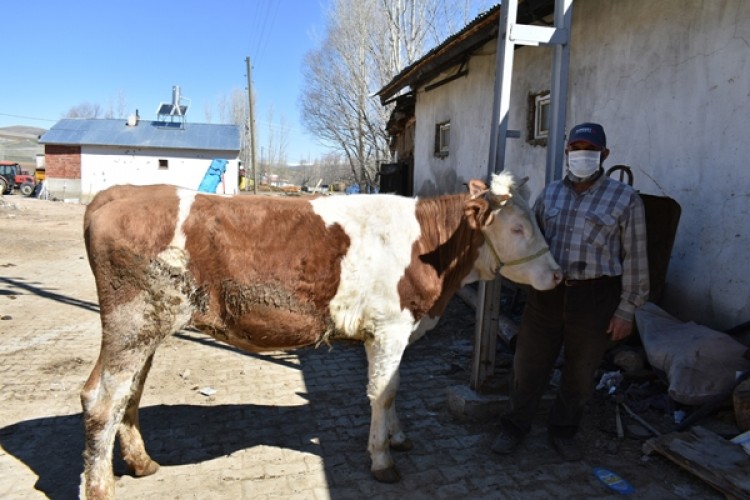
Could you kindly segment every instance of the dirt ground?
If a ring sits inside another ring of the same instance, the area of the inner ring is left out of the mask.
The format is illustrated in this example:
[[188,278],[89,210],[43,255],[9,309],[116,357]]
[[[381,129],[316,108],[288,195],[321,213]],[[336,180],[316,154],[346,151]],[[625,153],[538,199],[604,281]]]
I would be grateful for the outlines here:
[[[319,363],[325,348],[293,355],[243,356],[194,332],[183,332],[165,342],[158,353],[142,405],[142,420],[156,429],[143,435],[163,467],[154,477],[135,479],[125,474],[118,480],[117,493],[120,498],[391,498],[456,498],[598,497],[605,498],[613,494],[590,477],[591,465],[602,464],[634,483],[637,498],[722,498],[702,481],[660,456],[644,456],[640,448],[649,433],[623,414],[628,437],[616,437],[614,403],[601,391],[587,414],[581,441],[586,455],[586,466],[563,466],[545,442],[542,414],[520,457],[497,458],[488,449],[497,430],[496,421],[467,421],[449,413],[444,388],[468,383],[475,312],[457,297],[436,329],[409,349],[402,366],[402,387],[399,395],[404,423],[424,452],[400,460],[405,478],[399,486],[378,486],[369,479],[365,449],[369,411],[364,392],[366,370],[360,348],[336,345],[337,365],[326,365],[323,376],[329,384],[320,390],[304,370]],[[82,445],[79,392],[98,354],[99,335],[97,298],[82,239],[83,205],[37,200],[16,195],[0,197],[0,446],[0,498],[76,498]],[[675,426],[659,395],[658,381],[642,383],[639,414],[662,433]],[[274,424],[263,439],[244,435],[242,419],[254,422],[262,417]],[[317,436],[300,445],[289,429],[303,428],[307,418],[315,418]],[[713,419],[716,432],[737,433],[729,417]],[[498,352],[498,378],[507,378],[509,352]],[[335,382],[352,367],[354,386]],[[298,389],[300,373],[287,370],[303,366],[306,394]],[[316,411],[315,417],[294,410],[305,403]],[[280,437],[277,425],[286,420],[291,427]],[[192,425],[170,423],[177,413]],[[309,446],[318,446],[330,434],[323,451],[310,451]],[[205,387],[218,389],[218,394],[205,396]],[[122,463],[115,461],[117,475],[124,474]]]

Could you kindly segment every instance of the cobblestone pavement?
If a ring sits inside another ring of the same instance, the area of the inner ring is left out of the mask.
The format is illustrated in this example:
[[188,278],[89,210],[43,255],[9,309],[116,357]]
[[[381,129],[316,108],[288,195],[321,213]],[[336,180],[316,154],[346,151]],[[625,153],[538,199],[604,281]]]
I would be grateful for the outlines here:
[[[472,351],[473,311],[456,298],[437,329],[408,349],[401,368],[400,415],[415,450],[394,455],[403,480],[386,486],[371,479],[366,448],[370,409],[365,393],[366,364],[363,346],[348,342],[288,353],[245,354],[196,332],[184,331],[168,339],[158,350],[141,405],[141,423],[148,451],[163,466],[155,475],[143,478],[129,476],[115,449],[116,495],[122,499],[154,498],[293,499],[614,498],[618,496],[593,477],[592,467],[607,467],[633,483],[636,498],[722,498],[712,489],[659,456],[643,457],[637,440],[618,441],[607,429],[611,422],[592,422],[583,445],[586,459],[578,463],[563,463],[547,443],[543,426],[538,425],[515,456],[494,456],[488,448],[497,430],[494,422],[463,421],[447,411],[446,388],[467,383]],[[95,289],[86,260],[80,232],[83,206],[15,198],[13,207],[0,205],[0,220],[15,243],[0,243],[0,318],[0,377],[0,498],[78,498],[83,440],[79,392],[97,356],[100,338]]]

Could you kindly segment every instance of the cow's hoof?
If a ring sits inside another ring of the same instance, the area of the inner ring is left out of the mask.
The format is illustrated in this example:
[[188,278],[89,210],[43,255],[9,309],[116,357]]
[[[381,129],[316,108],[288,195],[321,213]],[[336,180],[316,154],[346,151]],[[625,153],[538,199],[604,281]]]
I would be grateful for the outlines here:
[[136,477],[143,477],[151,475],[157,472],[160,467],[158,463],[152,460],[148,460],[143,466],[139,466],[134,468],[133,473]]
[[413,442],[407,438],[403,442],[399,443],[391,443],[390,446],[391,449],[396,451],[403,452],[413,450],[414,446]]
[[379,470],[373,470],[371,471],[374,478],[378,481],[384,483],[395,483],[399,481],[401,477],[396,468],[392,466],[388,468]]

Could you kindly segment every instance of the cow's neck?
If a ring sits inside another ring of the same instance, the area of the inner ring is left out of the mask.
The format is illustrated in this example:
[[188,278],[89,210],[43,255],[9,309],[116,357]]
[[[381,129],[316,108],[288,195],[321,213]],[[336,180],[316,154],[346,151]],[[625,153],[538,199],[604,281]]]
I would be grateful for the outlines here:
[[440,293],[429,312],[429,316],[440,316],[450,300],[460,287],[463,280],[470,272],[478,256],[478,250],[484,240],[480,231],[473,230],[466,221],[464,208],[468,195],[449,195],[446,196],[418,201],[416,210],[422,233],[419,241],[415,246],[415,252],[419,262],[429,267],[440,282]]

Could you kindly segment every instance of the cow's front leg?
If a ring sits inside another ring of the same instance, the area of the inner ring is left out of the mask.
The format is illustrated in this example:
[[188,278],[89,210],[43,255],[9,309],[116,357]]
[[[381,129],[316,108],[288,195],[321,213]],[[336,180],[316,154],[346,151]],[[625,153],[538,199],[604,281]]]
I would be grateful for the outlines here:
[[402,431],[396,409],[395,398],[390,407],[386,409],[390,448],[397,451],[408,451],[413,449],[413,444]]
[[395,413],[395,398],[399,383],[398,369],[408,338],[408,331],[404,334],[396,330],[378,332],[374,337],[365,342],[365,346],[368,360],[368,385],[367,392],[372,411],[368,448],[372,460],[371,471],[377,481],[390,483],[398,481],[400,476],[390,455],[391,431],[395,431],[395,444],[402,443],[406,441]]

